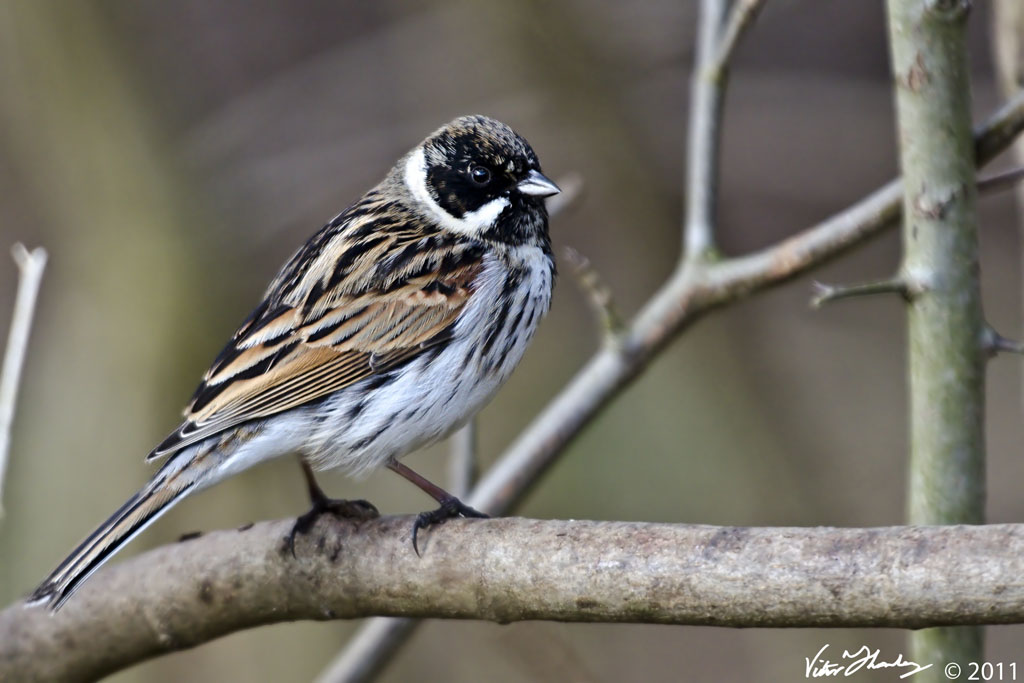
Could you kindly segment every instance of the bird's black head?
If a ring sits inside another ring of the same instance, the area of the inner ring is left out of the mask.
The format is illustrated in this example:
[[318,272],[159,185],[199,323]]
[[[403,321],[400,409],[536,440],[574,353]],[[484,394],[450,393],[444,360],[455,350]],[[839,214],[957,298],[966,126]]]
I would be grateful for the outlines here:
[[543,199],[559,192],[557,186],[540,172],[540,164],[530,145],[509,127],[493,119],[478,115],[457,118],[437,131],[406,157],[404,181],[412,196],[422,204],[444,228],[473,237],[513,244],[547,244],[547,216]]

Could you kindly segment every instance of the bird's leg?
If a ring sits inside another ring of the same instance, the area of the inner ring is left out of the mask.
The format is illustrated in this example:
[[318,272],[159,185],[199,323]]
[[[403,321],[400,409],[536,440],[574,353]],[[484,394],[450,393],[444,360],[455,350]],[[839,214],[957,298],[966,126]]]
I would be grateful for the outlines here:
[[378,511],[370,502],[363,500],[352,500],[332,499],[327,496],[316,481],[312,469],[306,461],[300,458],[300,463],[306,482],[311,504],[310,510],[297,518],[287,538],[287,546],[295,557],[294,541],[296,534],[305,534],[310,530],[320,515],[328,512],[335,516],[360,520],[367,520],[380,516]]
[[489,516],[464,504],[456,497],[428,480],[400,462],[393,460],[388,463],[387,467],[416,485],[441,504],[437,510],[419,513],[413,526],[412,541],[415,552],[419,555],[417,543],[418,530],[445,522],[448,519],[455,517],[487,518]]

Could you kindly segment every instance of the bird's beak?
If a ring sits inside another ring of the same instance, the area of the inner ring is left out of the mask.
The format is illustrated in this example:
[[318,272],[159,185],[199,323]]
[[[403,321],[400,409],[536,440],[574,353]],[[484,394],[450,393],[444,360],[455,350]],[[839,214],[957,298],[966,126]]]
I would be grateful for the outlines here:
[[537,170],[531,170],[524,179],[517,184],[516,188],[520,193],[541,198],[547,197],[561,193],[560,188],[552,181]]

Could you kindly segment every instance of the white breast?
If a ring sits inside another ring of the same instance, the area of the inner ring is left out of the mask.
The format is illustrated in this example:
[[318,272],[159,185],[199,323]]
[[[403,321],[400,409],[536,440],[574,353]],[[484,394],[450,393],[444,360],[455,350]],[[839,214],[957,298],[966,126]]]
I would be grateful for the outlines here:
[[360,474],[440,439],[462,425],[492,397],[514,369],[549,306],[553,274],[551,260],[537,247],[519,246],[502,256],[488,254],[471,300],[457,322],[452,341],[436,353],[428,351],[392,373],[391,380],[372,389],[373,377],[342,390],[316,406],[303,410],[310,434],[302,451],[319,469],[337,468]]

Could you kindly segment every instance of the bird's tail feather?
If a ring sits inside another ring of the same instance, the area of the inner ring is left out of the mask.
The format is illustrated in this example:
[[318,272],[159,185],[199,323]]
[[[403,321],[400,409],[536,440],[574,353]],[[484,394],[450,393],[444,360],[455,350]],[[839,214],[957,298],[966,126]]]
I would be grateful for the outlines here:
[[195,480],[183,482],[181,477],[167,477],[161,471],[148,485],[133,496],[106,521],[88,536],[43,582],[28,599],[29,604],[47,603],[50,609],[55,611],[61,607],[92,573],[98,569],[122,547],[194,488]]

